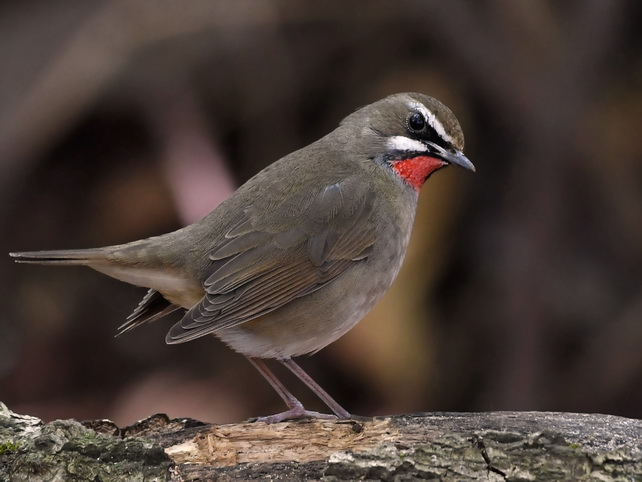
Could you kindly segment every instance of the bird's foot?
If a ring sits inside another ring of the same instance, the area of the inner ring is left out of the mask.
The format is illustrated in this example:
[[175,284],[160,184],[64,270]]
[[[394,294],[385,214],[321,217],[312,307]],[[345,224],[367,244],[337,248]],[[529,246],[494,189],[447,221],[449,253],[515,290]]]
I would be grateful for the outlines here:
[[259,417],[253,420],[255,422],[263,422],[268,424],[277,423],[289,420],[304,418],[309,418],[331,420],[336,420],[339,418],[334,415],[321,413],[313,411],[306,410],[302,407],[294,407],[287,411],[272,415],[269,416]]

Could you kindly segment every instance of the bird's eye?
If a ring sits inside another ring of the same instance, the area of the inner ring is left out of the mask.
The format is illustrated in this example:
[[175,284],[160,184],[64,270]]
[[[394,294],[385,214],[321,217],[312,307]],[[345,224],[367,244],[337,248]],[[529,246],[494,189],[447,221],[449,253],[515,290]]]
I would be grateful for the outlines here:
[[421,131],[426,127],[426,123],[424,117],[419,113],[416,112],[411,114],[408,118],[407,123],[410,130],[417,132]]

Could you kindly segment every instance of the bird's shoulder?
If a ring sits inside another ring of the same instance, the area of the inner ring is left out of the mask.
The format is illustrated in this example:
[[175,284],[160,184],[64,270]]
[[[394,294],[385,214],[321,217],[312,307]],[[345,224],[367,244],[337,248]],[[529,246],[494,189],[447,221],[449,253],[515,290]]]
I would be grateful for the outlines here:
[[293,183],[283,192],[264,192],[238,210],[236,216],[216,245],[211,247],[208,256],[213,261],[228,258],[267,245],[276,253],[294,249],[302,245],[308,245],[308,254],[315,263],[321,263],[323,255],[319,251],[319,244],[332,245],[356,231],[370,231],[371,215],[375,198],[374,191],[357,173],[345,176],[330,173],[318,177],[314,183]]

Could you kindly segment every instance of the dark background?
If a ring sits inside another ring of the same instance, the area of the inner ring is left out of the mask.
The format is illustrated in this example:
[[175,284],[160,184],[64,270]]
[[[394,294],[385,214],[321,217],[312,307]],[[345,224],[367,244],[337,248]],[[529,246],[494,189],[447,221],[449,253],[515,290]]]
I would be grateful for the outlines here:
[[[78,0],[26,1],[0,4],[0,251],[89,247],[119,243],[166,232],[199,219],[249,177],[283,155],[324,135],[356,108],[395,92],[418,91],[440,98],[457,114],[467,138],[466,154],[477,166],[477,174],[449,168],[431,178],[421,195],[416,224],[405,266],[390,293],[350,334],[301,364],[351,412],[366,415],[421,411],[540,410],[599,412],[642,418],[642,33],[639,1],[573,1],[451,0],[319,2],[279,1],[133,0],[109,2]],[[110,418],[123,425],[156,412],[227,423],[282,410],[281,400],[243,358],[210,337],[180,346],[166,346],[163,339],[173,320],[165,320],[117,339],[112,336],[145,292],[84,268],[15,266],[7,256],[0,264],[0,399],[13,410],[45,418]],[[300,384],[283,377],[310,408],[324,408]]]

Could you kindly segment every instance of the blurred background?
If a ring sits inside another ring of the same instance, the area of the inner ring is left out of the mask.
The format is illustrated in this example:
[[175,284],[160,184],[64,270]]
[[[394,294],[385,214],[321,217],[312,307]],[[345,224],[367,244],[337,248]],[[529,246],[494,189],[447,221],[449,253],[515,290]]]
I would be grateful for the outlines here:
[[[478,166],[476,175],[452,168],[434,175],[423,190],[409,253],[399,278],[384,300],[353,331],[315,356],[298,360],[350,412],[366,415],[427,411],[547,410],[607,413],[642,418],[642,3],[633,1],[521,1],[501,0],[301,2],[126,0],[117,1],[29,0],[0,4],[0,252],[103,246],[163,233],[198,220],[261,168],[331,131],[352,110],[395,92],[416,91],[438,97],[457,114],[467,138],[466,154]],[[285,409],[276,394],[243,357],[209,336],[185,345],[165,346],[164,338],[175,317],[116,338],[112,335],[146,292],[87,269],[16,265],[0,256],[0,397],[12,410],[44,418],[112,419],[122,426],[157,412],[214,422],[232,422]],[[274,368],[310,409],[326,410],[300,383]]]

